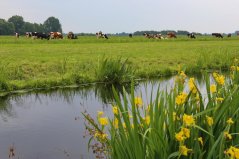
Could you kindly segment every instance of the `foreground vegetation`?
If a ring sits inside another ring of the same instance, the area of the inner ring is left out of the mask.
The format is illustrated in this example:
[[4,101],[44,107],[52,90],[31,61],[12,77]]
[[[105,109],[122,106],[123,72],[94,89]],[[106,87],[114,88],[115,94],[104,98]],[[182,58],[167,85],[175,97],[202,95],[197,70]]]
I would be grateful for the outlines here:
[[147,39],[142,36],[130,38],[128,37],[110,37],[110,39],[96,39],[96,37],[81,36],[76,40],[70,40],[66,39],[60,40],[35,40],[22,37],[18,39],[8,36],[0,36],[0,92],[6,92],[24,89],[49,88],[57,86],[63,86],[95,82],[104,82],[98,75],[104,73],[98,72],[104,58],[110,61],[115,60],[117,66],[117,61],[125,64],[127,68],[131,68],[134,73],[126,77],[143,78],[148,78],[171,75],[176,73],[179,65],[185,69],[186,73],[190,74],[194,73],[198,73],[203,69],[209,69],[228,70],[232,59],[238,56],[239,45],[238,47],[238,37],[219,39],[208,37],[203,36],[199,37],[195,40],[189,39],[186,37],[179,37],[176,39],[163,40]]
[[[125,91],[121,97],[114,90],[115,102],[112,106],[112,116],[106,117],[102,111],[98,111],[97,119],[93,118],[85,112],[83,114],[86,120],[86,129],[91,137],[89,141],[89,148],[92,148],[97,158],[109,158],[116,159],[120,158],[133,159],[153,159],[157,158],[161,159],[180,158],[211,159],[239,159],[239,104],[239,72],[238,59],[231,68],[230,78],[226,79],[224,76],[214,72],[211,80],[206,73],[206,92],[204,96],[197,86],[193,78],[187,77],[183,71],[178,72],[174,88],[169,92],[157,92],[155,99],[151,93],[150,103],[146,103],[141,97],[135,97],[133,85],[129,96]],[[186,86],[189,88],[187,92]]]

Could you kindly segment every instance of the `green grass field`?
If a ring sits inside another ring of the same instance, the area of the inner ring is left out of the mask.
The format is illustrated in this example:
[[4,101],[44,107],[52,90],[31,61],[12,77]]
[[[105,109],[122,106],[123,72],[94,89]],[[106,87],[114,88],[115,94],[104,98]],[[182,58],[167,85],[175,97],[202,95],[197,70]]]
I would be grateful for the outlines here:
[[202,69],[222,69],[227,70],[230,66],[232,60],[239,55],[239,37],[219,39],[212,37],[207,37],[203,36],[199,37],[195,40],[182,36],[175,39],[161,40],[151,39],[147,39],[141,36],[131,38],[127,37],[119,37],[113,36],[108,39],[97,39],[94,36],[90,37],[82,36],[75,40],[70,40],[66,39],[60,40],[38,40],[28,39],[22,36],[18,39],[8,36],[0,36],[0,91],[3,92],[15,90],[35,88],[48,88],[54,86],[62,86],[75,84],[79,84],[98,81],[95,76],[95,72],[101,58],[117,58],[128,59],[128,64],[136,70],[135,74],[136,78],[149,78],[169,75],[176,72],[179,66],[186,69],[186,73],[198,73]]

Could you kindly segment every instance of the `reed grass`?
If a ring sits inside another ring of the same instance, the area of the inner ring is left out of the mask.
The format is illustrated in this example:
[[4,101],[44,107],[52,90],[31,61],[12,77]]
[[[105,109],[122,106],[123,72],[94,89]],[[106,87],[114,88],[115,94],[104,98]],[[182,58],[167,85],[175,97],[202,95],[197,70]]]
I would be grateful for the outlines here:
[[98,66],[95,71],[97,81],[102,82],[104,82],[110,84],[122,84],[126,82],[130,82],[134,77],[134,72],[135,72],[132,67],[127,63],[128,61],[127,59],[123,60],[122,58],[113,59],[107,58],[103,58],[98,61]]

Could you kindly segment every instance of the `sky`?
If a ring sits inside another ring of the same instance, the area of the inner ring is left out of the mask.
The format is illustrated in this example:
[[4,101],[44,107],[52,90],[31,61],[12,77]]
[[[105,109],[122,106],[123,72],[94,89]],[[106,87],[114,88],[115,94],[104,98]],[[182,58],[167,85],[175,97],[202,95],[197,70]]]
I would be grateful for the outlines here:
[[94,33],[101,30],[104,33],[122,33],[120,32],[132,33],[136,31],[153,30],[157,31],[164,30],[186,30],[190,32],[210,33],[214,32],[225,33],[232,33],[239,29],[239,0],[1,0],[0,7],[0,18],[7,19],[14,15],[19,15],[23,17],[25,21],[30,22],[43,23],[48,17],[53,16],[59,19],[62,26],[63,32],[67,33],[67,32],[72,31],[76,33],[84,32],[85,33]]

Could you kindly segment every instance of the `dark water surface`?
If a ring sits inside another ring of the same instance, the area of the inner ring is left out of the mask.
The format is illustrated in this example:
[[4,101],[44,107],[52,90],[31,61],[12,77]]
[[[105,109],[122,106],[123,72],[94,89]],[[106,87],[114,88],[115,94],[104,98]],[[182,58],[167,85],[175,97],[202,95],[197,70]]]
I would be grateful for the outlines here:
[[[103,85],[94,87],[65,90],[59,90],[48,92],[29,93],[20,95],[16,95],[0,99],[0,159],[8,159],[9,146],[14,146],[15,158],[24,159],[71,159],[94,158],[91,152],[89,154],[87,148],[88,140],[83,137],[85,133],[84,121],[80,112],[86,111],[94,116],[98,110],[102,110],[109,114],[111,113],[111,105],[109,104],[112,98],[112,93],[109,88]],[[147,82],[140,82],[136,87],[136,95],[142,95],[145,105],[149,102],[152,87],[156,91],[159,85],[161,90],[170,90],[173,86],[174,82],[174,78],[170,78]],[[205,84],[199,82],[201,87]],[[117,91],[121,92],[122,88]]]

